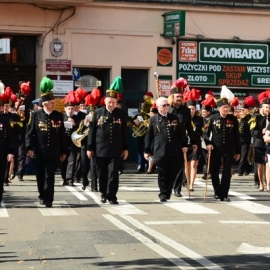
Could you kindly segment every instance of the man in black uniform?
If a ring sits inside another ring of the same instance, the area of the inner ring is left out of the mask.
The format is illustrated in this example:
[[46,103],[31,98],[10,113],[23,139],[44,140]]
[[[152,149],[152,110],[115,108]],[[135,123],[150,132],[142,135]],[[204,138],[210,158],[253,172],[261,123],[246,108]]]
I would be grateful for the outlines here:
[[28,156],[36,159],[35,165],[36,167],[36,175],[39,194],[40,203],[46,205],[46,207],[52,207],[54,196],[55,173],[59,160],[63,162],[67,154],[65,132],[63,114],[53,109],[55,108],[54,96],[52,91],[53,87],[53,82],[44,76],[40,84],[40,88],[42,92],[41,97],[43,108],[44,109],[33,112],[30,116],[26,137],[26,147]]
[[[0,165],[0,208],[3,194],[3,188],[5,175],[7,167],[7,162],[12,162],[14,159],[14,145],[11,134],[10,122],[9,122],[8,118],[4,117],[4,116],[0,115],[0,156],[1,160]],[[2,111],[3,109],[4,103],[4,99],[3,99],[0,94],[0,107]]]
[[[241,105],[241,111],[239,123],[240,140],[241,146],[241,152],[239,164],[238,176],[249,175],[249,174],[251,170],[250,165],[248,161],[248,155],[250,150],[251,138],[251,134],[249,122],[251,116],[249,112],[249,108],[251,107],[249,103],[249,100],[253,100],[255,98],[251,97],[247,97],[243,103]],[[256,106],[256,103],[251,105]]]
[[116,107],[117,101],[117,96],[118,92],[115,90],[122,91],[122,82],[121,77],[117,77],[108,90],[106,92],[105,105],[106,106],[95,110],[94,116],[90,127],[88,139],[87,155],[90,158],[95,155],[101,195],[101,202],[104,203],[108,200],[112,204],[118,204],[116,195],[118,190],[119,182],[119,166],[121,159],[125,160],[128,156],[127,133],[127,127],[126,116],[123,110]]
[[161,202],[164,202],[170,199],[175,178],[179,170],[179,166],[184,164],[180,162],[183,155],[182,150],[187,152],[187,139],[185,135],[184,130],[180,127],[178,118],[175,114],[168,113],[169,109],[168,99],[164,97],[161,97],[156,100],[156,104],[158,109],[158,114],[150,118],[150,125],[145,137],[145,152],[144,156],[146,160],[153,155],[154,161],[158,168],[158,183],[160,191],[159,196]]
[[[229,113],[229,103],[227,98],[222,98],[216,101],[216,105],[218,108],[219,113],[211,116],[210,115],[207,132],[204,135],[206,147],[208,151],[212,151],[211,155],[210,166],[210,170],[212,179],[212,183],[215,194],[215,198],[221,201],[230,201],[228,194],[230,186],[231,176],[231,168],[233,163],[233,159],[238,160],[240,156],[239,125],[236,117],[227,113]],[[221,182],[219,178],[219,173],[221,166],[223,160],[223,166]]]
[[[191,122],[191,116],[190,109],[186,107],[183,103],[183,97],[182,90],[175,86],[171,89],[171,102],[169,102],[171,106],[171,108],[170,112],[178,116],[179,124],[180,122],[180,127],[186,132],[190,139],[190,143],[192,147],[194,152],[197,151],[196,139],[194,133]],[[181,192],[183,179],[184,169],[183,171],[184,157],[182,151],[180,154],[180,165],[178,166],[179,170],[176,176],[173,187],[175,196],[180,197],[182,196]]]

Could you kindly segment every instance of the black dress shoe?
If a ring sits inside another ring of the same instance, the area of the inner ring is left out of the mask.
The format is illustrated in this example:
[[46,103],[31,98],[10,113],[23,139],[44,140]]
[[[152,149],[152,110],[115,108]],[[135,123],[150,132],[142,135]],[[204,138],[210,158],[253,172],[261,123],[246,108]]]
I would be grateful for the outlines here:
[[247,176],[250,174],[248,173],[243,174],[246,176]]
[[82,190],[85,190],[86,188],[86,186],[82,186]]
[[238,176],[243,176],[243,174],[239,173]]
[[107,199],[106,197],[102,195],[101,198],[100,202],[102,203],[106,203]]
[[68,184],[70,186],[74,186],[73,182],[71,181],[69,181]]
[[52,202],[46,202],[46,206],[47,208],[51,208],[52,206]]
[[9,186],[9,184],[10,183],[6,182],[5,181],[4,186]]
[[220,201],[229,202],[230,202],[230,199],[228,198],[220,198]]
[[177,197],[182,197],[182,196],[181,192],[176,192],[173,194]]
[[110,205],[111,204],[115,204],[113,205],[118,204],[118,201],[116,200],[109,200]]
[[91,191],[94,192],[98,192],[98,189],[96,188],[92,188]]
[[165,198],[160,198],[160,202],[166,202],[168,200]]

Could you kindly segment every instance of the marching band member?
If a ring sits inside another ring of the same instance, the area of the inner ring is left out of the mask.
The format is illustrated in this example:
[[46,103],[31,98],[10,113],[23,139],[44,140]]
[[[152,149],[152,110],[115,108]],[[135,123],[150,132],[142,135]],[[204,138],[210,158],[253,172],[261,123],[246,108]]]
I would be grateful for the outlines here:
[[[8,162],[12,162],[14,158],[14,149],[13,136],[12,138],[10,123],[7,117],[4,117],[1,113],[0,116],[0,156],[1,160],[0,165],[0,207],[2,206],[1,205],[3,193],[4,188],[3,188],[5,176],[7,169],[7,164]],[[0,94],[0,112],[4,110],[4,103],[5,97],[4,99],[3,94]],[[0,85],[0,90],[4,87]],[[1,82],[0,80],[0,84],[2,84]]]
[[[204,132],[206,132],[208,127],[209,117],[210,117],[212,113],[212,109],[215,108],[216,104],[215,105],[215,100],[213,92],[210,89],[206,95],[205,94],[205,98],[201,103],[201,114],[203,118],[203,122],[204,124],[203,128]],[[205,167],[202,179],[206,180],[207,175],[208,155],[208,151],[204,148],[202,148],[202,153],[204,161]]]
[[197,173],[197,171],[198,161],[201,154],[201,142],[203,131],[203,126],[204,126],[202,117],[196,114],[196,107],[197,101],[200,97],[200,90],[192,89],[192,90],[188,92],[185,92],[189,94],[188,95],[187,107],[190,109],[192,126],[194,133],[194,137],[196,141],[197,149],[197,151],[193,151],[193,147],[189,147],[187,154],[187,167],[186,165],[187,170],[185,171],[186,175],[190,180],[189,182],[190,186],[189,185],[189,190],[193,192],[194,190],[194,184]]
[[150,125],[145,137],[145,152],[144,156],[146,160],[153,156],[154,162],[158,168],[158,184],[160,192],[159,195],[160,202],[165,202],[170,199],[174,181],[181,165],[181,158],[183,149],[187,150],[187,142],[184,130],[180,126],[178,118],[175,114],[169,113],[169,104],[167,98],[163,97],[159,97],[156,101],[156,105],[159,113],[150,118]]
[[[79,123],[83,120],[84,120],[86,115],[86,111],[84,110],[79,109],[82,108],[82,104],[85,102],[85,98],[88,94],[88,93],[85,89],[81,88],[77,88],[74,92],[75,98],[76,96],[76,101],[77,101],[74,107],[75,111],[74,114],[76,115],[76,119],[77,123]],[[82,175],[81,168],[81,148],[79,147],[77,147],[77,153],[76,162],[75,167],[76,165],[75,174],[75,178],[76,179],[72,180],[80,184]]]
[[239,130],[240,134],[241,152],[238,170],[238,176],[249,175],[249,174],[251,170],[250,165],[248,161],[248,156],[250,149],[251,139],[251,135],[249,121],[251,118],[250,111],[249,111],[251,107],[255,107],[256,106],[256,102],[254,98],[255,97],[249,96],[245,98],[245,99],[241,104],[241,109],[239,117]]
[[117,98],[118,92],[122,92],[123,87],[121,77],[116,77],[110,88],[106,92],[105,105],[106,106],[95,110],[94,116],[90,128],[88,138],[87,154],[89,158],[96,157],[96,163],[99,181],[99,185],[101,196],[101,202],[104,203],[108,200],[110,204],[118,204],[117,197],[117,193],[119,185],[119,163],[121,159],[125,160],[128,155],[127,132],[127,127],[126,116],[123,110],[116,108]]
[[254,140],[254,162],[256,163],[257,167],[258,176],[259,184],[259,191],[264,191],[264,179],[265,167],[266,161],[265,163],[266,153],[266,146],[263,137],[265,133],[267,127],[270,120],[269,115],[270,104],[270,100],[268,97],[270,93],[270,90],[262,92],[258,96],[258,101],[260,102],[261,106],[260,113],[251,117],[249,121],[250,126],[251,134]]
[[[191,123],[191,118],[190,109],[186,107],[183,101],[183,93],[188,86],[187,84],[187,80],[183,78],[180,78],[173,83],[171,90],[171,94],[168,98],[168,101],[171,106],[170,113],[177,115],[179,122],[181,128],[186,132],[190,139],[191,144],[194,151],[197,151],[197,147],[193,129]],[[184,170],[183,172],[184,162],[184,157],[182,151],[180,154],[180,166],[178,166],[179,170],[175,178],[174,185],[173,184],[174,195],[178,197],[182,197],[181,191],[183,182],[183,178]]]
[[[90,170],[91,186],[91,191],[98,191],[97,177],[96,164],[96,160],[95,156],[91,157],[90,162],[87,153],[87,137],[89,136],[84,136],[86,137],[82,139],[81,144],[81,160],[82,182],[82,190],[84,190],[87,188],[85,187],[89,185],[88,175]],[[88,113],[85,118],[81,123],[83,124],[82,129],[77,133],[81,134],[85,133],[85,135],[89,133],[89,129],[92,121],[93,120],[94,112],[98,105],[100,101],[101,96],[101,92],[98,88],[94,88],[91,93],[86,96],[85,98],[85,102]],[[86,132],[87,130],[88,128],[88,133]]]
[[[207,150],[212,151],[211,155],[210,166],[211,177],[216,200],[217,199],[220,199],[220,201],[230,201],[228,194],[230,186],[231,176],[231,170],[233,162],[233,159],[238,160],[240,156],[239,127],[237,119],[232,115],[229,114],[229,101],[228,99],[232,93],[226,86],[222,86],[222,89],[220,97],[216,102],[219,113],[210,116],[208,126],[207,132],[204,133],[204,138]],[[223,163],[223,168],[222,173],[221,180],[220,182],[219,176],[219,172],[221,167],[221,163]]]
[[16,170],[17,166],[18,157],[19,137],[19,133],[22,126],[19,115],[11,112],[11,107],[15,107],[15,102],[17,99],[16,95],[15,95],[10,87],[6,87],[4,94],[5,97],[4,106],[2,114],[5,118],[6,116],[10,122],[12,139],[15,145],[14,146],[14,159],[13,161],[8,163],[4,183],[5,186],[8,186],[11,181],[11,178],[13,178],[14,172],[14,167]]
[[63,101],[65,105],[64,106],[65,113],[63,113],[66,140],[67,144],[67,150],[66,157],[64,161],[60,163],[60,168],[61,174],[63,181],[63,185],[67,185],[72,186],[74,185],[74,179],[76,166],[77,150],[78,147],[72,142],[71,136],[72,132],[76,130],[78,126],[78,122],[77,121],[76,116],[74,113],[75,109],[74,107],[76,103],[76,98],[73,91],[70,91],[65,97],[62,101]]
[[54,192],[55,174],[59,160],[63,162],[65,159],[67,151],[66,146],[66,140],[63,116],[60,112],[54,110],[55,106],[54,95],[52,91],[53,87],[53,82],[48,78],[44,77],[40,84],[41,98],[43,109],[31,113],[27,129],[26,142],[27,155],[32,158],[36,159],[35,163],[36,171],[35,169],[39,194],[40,204],[45,205],[48,207],[52,207],[54,196]]

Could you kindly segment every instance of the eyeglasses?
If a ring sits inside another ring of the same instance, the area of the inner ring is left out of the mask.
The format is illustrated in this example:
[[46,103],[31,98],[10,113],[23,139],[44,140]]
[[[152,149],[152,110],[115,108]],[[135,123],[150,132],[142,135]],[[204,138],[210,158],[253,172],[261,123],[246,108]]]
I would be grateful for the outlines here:
[[167,104],[164,104],[159,106],[165,107],[169,107],[171,105]]

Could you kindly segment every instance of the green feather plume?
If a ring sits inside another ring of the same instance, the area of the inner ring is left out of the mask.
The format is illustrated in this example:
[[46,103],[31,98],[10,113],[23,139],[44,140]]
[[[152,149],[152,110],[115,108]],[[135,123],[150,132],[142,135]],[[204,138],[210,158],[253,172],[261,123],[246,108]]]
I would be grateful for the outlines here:
[[123,92],[123,88],[122,79],[120,76],[117,76],[111,85],[109,89],[112,90],[114,90],[118,92],[118,93],[122,93]]
[[50,92],[53,89],[54,85],[52,80],[46,77],[43,77],[40,83],[40,88],[41,92],[45,94],[46,93]]

